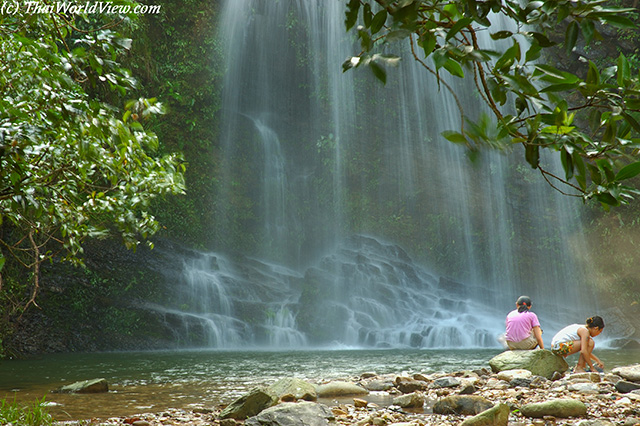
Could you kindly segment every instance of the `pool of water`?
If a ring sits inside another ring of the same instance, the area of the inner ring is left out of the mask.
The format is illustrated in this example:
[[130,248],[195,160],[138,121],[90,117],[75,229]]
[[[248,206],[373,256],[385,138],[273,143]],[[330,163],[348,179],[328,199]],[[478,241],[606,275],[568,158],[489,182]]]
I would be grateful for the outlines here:
[[[351,378],[366,372],[402,374],[447,372],[488,367],[488,361],[501,351],[494,349],[475,349],[471,350],[318,350],[277,352],[273,351],[215,351],[207,350],[43,355],[37,359],[0,361],[0,398],[28,403],[45,396],[50,405],[50,413],[58,420],[70,420],[124,416],[145,412],[159,412],[167,408],[210,408],[229,403],[255,386],[272,384],[280,378],[293,376],[315,382],[325,380]],[[105,394],[57,394],[50,391],[67,384],[95,378],[105,378],[109,384],[110,391]],[[606,363],[606,371],[618,366],[640,362],[640,351],[599,350],[596,354]],[[569,357],[569,363],[575,364],[577,357]]]

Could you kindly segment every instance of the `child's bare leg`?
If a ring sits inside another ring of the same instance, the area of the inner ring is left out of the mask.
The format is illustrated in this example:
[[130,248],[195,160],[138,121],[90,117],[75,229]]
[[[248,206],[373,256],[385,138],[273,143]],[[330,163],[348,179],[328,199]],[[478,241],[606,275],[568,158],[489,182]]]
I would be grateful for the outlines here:
[[[588,364],[587,359],[581,352],[579,357],[578,362],[574,371],[577,372],[585,372],[584,367]],[[594,346],[594,340],[590,338],[588,341],[587,350],[587,356],[590,360]],[[577,345],[580,346],[580,344]]]

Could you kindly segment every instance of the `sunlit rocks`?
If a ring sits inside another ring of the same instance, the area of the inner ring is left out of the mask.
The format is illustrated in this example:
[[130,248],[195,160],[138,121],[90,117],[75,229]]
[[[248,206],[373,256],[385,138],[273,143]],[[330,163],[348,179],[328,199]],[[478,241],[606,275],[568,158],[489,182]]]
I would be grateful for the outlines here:
[[278,396],[280,400],[284,400],[286,396],[290,396],[289,400],[296,401],[296,400],[317,401],[317,393],[314,385],[300,379],[291,377],[282,379],[270,386],[269,385],[269,390],[273,393]]
[[532,350],[526,351],[506,351],[492,358],[489,363],[493,371],[497,373],[505,370],[522,369],[530,371],[534,375],[536,375],[551,379],[556,371],[562,373],[568,370],[569,366],[565,360],[548,350]]
[[546,416],[550,416],[564,418],[585,416],[587,412],[587,407],[583,402],[575,399],[567,399],[556,399],[544,402],[527,404],[520,408],[520,412],[527,417],[542,418]]
[[76,382],[68,385],[63,386],[53,391],[55,393],[104,393],[108,392],[108,384],[105,378],[101,378],[89,380]]
[[247,426],[291,426],[296,425],[315,426],[336,425],[335,417],[330,408],[325,405],[317,403],[304,401],[296,403],[282,403],[270,408],[266,409],[257,415],[246,420],[244,424]]
[[640,364],[635,364],[633,365],[627,366],[614,368],[612,371],[613,374],[616,374],[628,381],[640,383]]
[[508,404],[501,403],[472,417],[465,419],[460,426],[506,426],[508,422],[510,410]]
[[436,402],[433,407],[433,412],[436,414],[451,414],[476,415],[493,407],[494,404],[484,397],[472,395],[455,395],[446,397]]
[[316,389],[318,398],[327,398],[341,396],[352,396],[365,395],[369,393],[368,390],[354,383],[341,381],[335,381],[320,385]]
[[398,396],[393,399],[393,405],[399,406],[403,408],[420,408],[424,406],[425,400],[424,396],[418,392],[414,392],[409,394],[405,394]]

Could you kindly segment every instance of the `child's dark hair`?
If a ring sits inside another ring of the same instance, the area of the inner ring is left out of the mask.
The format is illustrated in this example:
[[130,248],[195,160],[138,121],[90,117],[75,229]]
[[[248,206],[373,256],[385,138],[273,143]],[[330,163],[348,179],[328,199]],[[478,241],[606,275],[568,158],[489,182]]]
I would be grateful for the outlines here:
[[523,312],[528,311],[531,307],[532,303],[530,298],[527,296],[522,295],[524,296],[521,296],[517,299],[516,304],[518,308],[518,312]]
[[603,319],[599,316],[592,316],[586,320],[586,324],[588,328],[596,328],[603,329],[605,326]]

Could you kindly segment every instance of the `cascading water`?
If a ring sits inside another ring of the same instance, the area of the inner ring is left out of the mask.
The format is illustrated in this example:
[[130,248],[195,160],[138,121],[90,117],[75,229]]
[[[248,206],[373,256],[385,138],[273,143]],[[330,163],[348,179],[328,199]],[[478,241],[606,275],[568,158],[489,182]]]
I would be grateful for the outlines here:
[[[173,306],[165,310],[174,319],[183,317],[182,327],[201,327],[193,340],[179,332],[184,343],[224,347],[247,346],[294,347],[323,344],[382,347],[468,347],[497,346],[496,335],[503,329],[504,317],[520,294],[531,295],[540,318],[549,325],[582,320],[589,311],[569,312],[567,305],[592,308],[595,303],[578,290],[587,275],[576,268],[576,259],[585,256],[576,201],[558,194],[516,157],[485,151],[475,163],[470,162],[464,148],[442,140],[441,131],[459,128],[460,114],[452,96],[439,88],[439,83],[407,54],[399,67],[390,71],[384,87],[364,69],[341,73],[341,63],[359,49],[344,28],[344,0],[224,0],[219,38],[225,43],[226,76],[224,82],[219,203],[213,231],[219,243],[215,253],[199,254],[186,264]],[[450,78],[467,112],[481,109],[471,83]],[[232,259],[219,253],[243,253]]]

